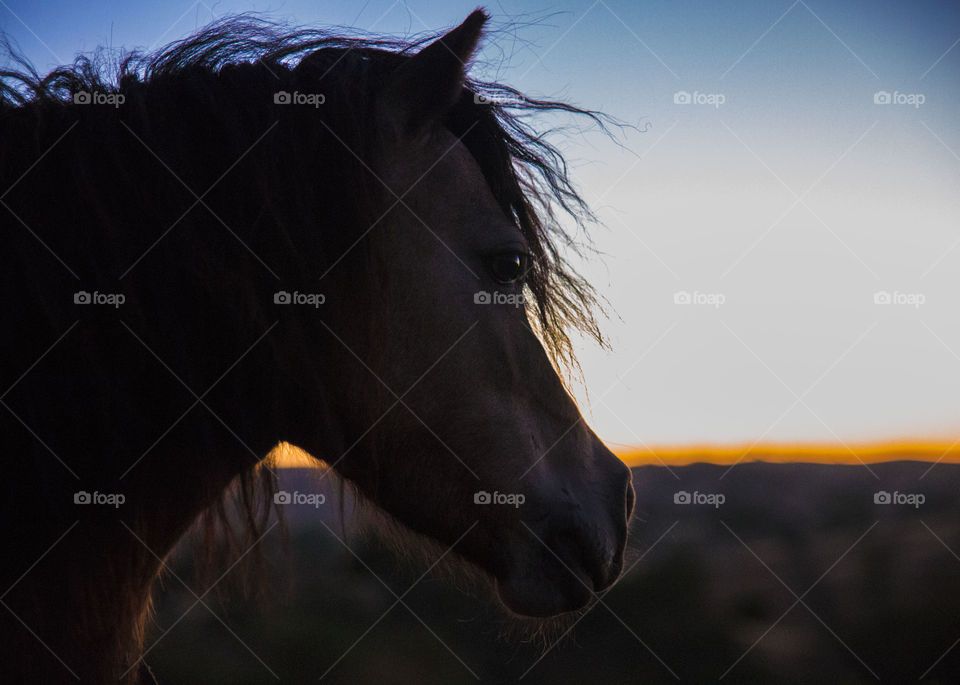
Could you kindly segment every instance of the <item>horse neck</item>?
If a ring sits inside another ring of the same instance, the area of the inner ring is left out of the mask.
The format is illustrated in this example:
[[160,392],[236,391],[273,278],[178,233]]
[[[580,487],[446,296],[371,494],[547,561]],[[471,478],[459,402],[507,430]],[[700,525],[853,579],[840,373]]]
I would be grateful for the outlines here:
[[[121,285],[130,307],[100,320],[101,311],[67,309],[51,313],[39,306],[18,312],[25,325],[11,352],[44,349],[80,317],[79,323],[44,362],[44,375],[32,374],[24,383],[14,406],[19,415],[58,450],[64,444],[71,453],[62,455],[78,475],[70,475],[14,417],[0,412],[0,430],[10,454],[17,455],[5,474],[6,496],[0,506],[8,521],[19,521],[1,533],[6,550],[0,557],[0,590],[7,612],[0,612],[0,658],[10,682],[58,682],[72,680],[71,673],[88,682],[136,682],[152,584],[175,544],[205,510],[217,502],[233,479],[250,470],[282,439],[318,452],[327,443],[334,458],[342,451],[322,381],[315,372],[327,355],[317,313],[273,306],[273,290],[293,290],[295,286],[275,282],[256,261],[224,274],[202,273],[199,290],[188,283],[170,295],[170,284],[185,274],[175,262],[182,255],[164,242]],[[123,493],[127,501],[116,510],[75,507],[72,496],[77,490]],[[19,277],[20,282],[54,283],[65,278],[53,261]],[[147,393],[130,393],[130,375],[154,374]],[[30,254],[30,236],[23,232],[23,246],[14,245],[9,254]],[[16,362],[18,374],[37,356],[32,351]],[[233,304],[256,300],[254,317]],[[263,259],[285,274],[270,254]],[[137,311],[137,301],[152,304]]]
[[[75,462],[72,455],[64,455],[81,478],[75,479],[22,430],[17,431],[10,416],[2,431],[11,438],[12,453],[21,455],[8,473],[8,497],[4,504],[20,523],[5,528],[5,558],[0,564],[7,615],[0,623],[0,658],[10,682],[66,682],[74,672],[83,682],[136,683],[152,584],[172,549],[201,513],[216,503],[234,478],[257,467],[256,455],[265,456],[282,435],[270,430],[283,406],[279,397],[270,396],[269,364],[277,349],[267,345],[255,349],[209,395],[202,386],[193,391],[203,399],[132,468],[145,435],[163,436],[173,419],[142,422],[151,405],[187,408],[194,398],[171,384],[171,397],[130,398],[130,411],[112,416],[115,429],[89,419],[101,413],[95,407],[85,412],[93,397],[70,398],[77,408],[74,416],[62,416],[65,434],[86,435],[89,457]],[[73,506],[73,494],[77,490],[122,493],[127,501],[117,509]],[[124,331],[115,329],[103,346],[119,350]],[[132,432],[129,453],[110,448]],[[34,400],[39,408],[54,389],[38,388]],[[28,403],[22,399],[16,410],[28,416]],[[100,333],[75,331],[74,335],[94,337]],[[147,341],[150,331],[136,331]],[[184,378],[192,375],[178,368]]]

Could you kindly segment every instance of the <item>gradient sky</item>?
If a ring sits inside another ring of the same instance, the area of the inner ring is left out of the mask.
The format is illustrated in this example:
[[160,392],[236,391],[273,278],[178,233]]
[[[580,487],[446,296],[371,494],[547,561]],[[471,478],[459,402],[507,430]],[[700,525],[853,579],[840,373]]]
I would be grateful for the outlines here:
[[[911,436],[960,437],[960,15],[957,2],[810,1],[644,2],[488,2],[495,32],[487,38],[474,74],[507,82],[533,94],[560,97],[631,124],[615,143],[596,130],[572,131],[556,139],[573,164],[575,179],[605,222],[592,233],[601,257],[581,267],[611,303],[613,315],[603,326],[615,348],[610,354],[584,344],[581,355],[588,393],[580,392],[585,413],[604,440],[626,444],[793,440],[843,441]],[[475,2],[154,2],[1,2],[0,27],[42,71],[97,46],[157,48],[226,13],[253,10],[311,26],[348,25],[375,32],[409,35],[456,24],[475,7]],[[905,103],[875,104],[879,91],[897,93]],[[674,102],[679,91],[699,94],[702,105]],[[674,302],[680,291],[705,304]],[[891,304],[875,304],[877,292],[890,293]]]

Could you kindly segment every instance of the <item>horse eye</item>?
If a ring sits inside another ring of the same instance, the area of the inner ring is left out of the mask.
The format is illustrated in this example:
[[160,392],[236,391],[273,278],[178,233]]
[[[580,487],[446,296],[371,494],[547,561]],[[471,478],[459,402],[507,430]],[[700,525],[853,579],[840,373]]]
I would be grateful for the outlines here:
[[528,260],[528,256],[522,253],[514,252],[507,252],[498,254],[492,256],[489,261],[489,266],[491,273],[496,281],[505,285],[514,283],[523,276],[527,269]]

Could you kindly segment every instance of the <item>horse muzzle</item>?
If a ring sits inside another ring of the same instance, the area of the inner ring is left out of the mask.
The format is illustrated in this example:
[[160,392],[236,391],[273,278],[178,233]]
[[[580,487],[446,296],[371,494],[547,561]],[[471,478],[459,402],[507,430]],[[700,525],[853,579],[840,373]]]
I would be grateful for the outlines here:
[[622,571],[628,524],[634,505],[634,494],[629,469],[610,454],[618,466],[610,466],[607,476],[578,491],[572,487],[563,487],[551,498],[549,490],[538,489],[533,511],[541,510],[533,520],[519,519],[506,544],[506,562],[503,573],[497,575],[497,591],[502,602],[514,613],[525,616],[546,617],[580,609],[590,603],[598,593],[608,589],[619,577]]

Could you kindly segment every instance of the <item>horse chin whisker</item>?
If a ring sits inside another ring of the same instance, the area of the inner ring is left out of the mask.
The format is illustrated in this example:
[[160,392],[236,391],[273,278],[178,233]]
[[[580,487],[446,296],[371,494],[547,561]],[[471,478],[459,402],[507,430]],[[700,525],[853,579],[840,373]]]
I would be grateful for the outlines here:
[[578,610],[551,617],[521,617],[514,615],[501,623],[498,638],[505,642],[520,642],[535,646],[541,656],[560,644],[575,641],[576,626],[584,615],[597,603],[593,600],[586,606]]

